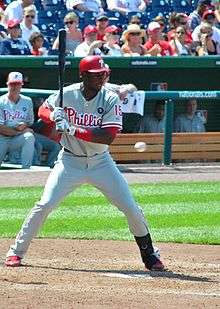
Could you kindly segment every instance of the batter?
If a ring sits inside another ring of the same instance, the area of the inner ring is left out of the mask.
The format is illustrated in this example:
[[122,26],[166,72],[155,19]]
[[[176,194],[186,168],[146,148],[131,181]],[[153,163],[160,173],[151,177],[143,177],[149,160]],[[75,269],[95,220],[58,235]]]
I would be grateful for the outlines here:
[[[110,72],[100,56],[87,56],[80,61],[79,68],[82,83],[74,84],[64,88],[64,104],[63,108],[59,108],[59,94],[55,94],[49,97],[45,103],[41,113],[47,113],[49,118],[56,122],[57,129],[62,133],[61,142],[62,148],[57,161],[47,181],[42,198],[33,208],[26,219],[14,243],[10,248],[7,254],[6,262],[6,266],[21,266],[21,260],[27,251],[31,241],[36,234],[48,215],[65,197],[69,193],[84,183],[88,183],[93,185],[97,188],[126,216],[131,233],[133,234],[139,248],[143,262],[148,270],[163,270],[164,266],[154,251],[150,234],[145,219],[141,210],[135,202],[129,190],[129,186],[112,159],[108,151],[108,145],[112,143],[117,134],[122,128],[122,117],[121,104],[118,96],[103,86]],[[48,108],[51,110],[48,114]]]

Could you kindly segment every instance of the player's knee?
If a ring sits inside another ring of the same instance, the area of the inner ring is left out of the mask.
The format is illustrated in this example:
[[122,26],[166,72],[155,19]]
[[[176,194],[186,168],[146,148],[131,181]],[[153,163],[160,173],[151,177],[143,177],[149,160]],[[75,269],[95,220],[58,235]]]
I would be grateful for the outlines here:
[[26,132],[25,131],[24,136],[25,141],[33,144],[35,142],[35,138],[33,133],[31,132]]

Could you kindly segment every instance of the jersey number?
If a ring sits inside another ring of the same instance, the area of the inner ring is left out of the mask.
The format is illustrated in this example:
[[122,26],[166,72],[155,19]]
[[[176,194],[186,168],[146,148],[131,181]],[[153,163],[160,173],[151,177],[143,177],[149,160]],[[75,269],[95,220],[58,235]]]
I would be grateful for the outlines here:
[[115,115],[118,116],[122,116],[122,110],[121,105],[115,105]]

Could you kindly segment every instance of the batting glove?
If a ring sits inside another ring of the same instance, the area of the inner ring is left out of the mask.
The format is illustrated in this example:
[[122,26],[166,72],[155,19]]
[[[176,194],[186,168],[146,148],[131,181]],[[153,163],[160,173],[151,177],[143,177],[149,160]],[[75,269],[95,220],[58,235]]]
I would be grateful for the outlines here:
[[51,114],[51,118],[56,122],[60,121],[62,119],[66,119],[66,114],[63,108],[59,107],[55,107]]
[[57,116],[56,121],[56,130],[61,133],[67,133],[69,129],[69,127],[70,127],[68,122],[67,119],[63,118],[60,117],[59,119]]

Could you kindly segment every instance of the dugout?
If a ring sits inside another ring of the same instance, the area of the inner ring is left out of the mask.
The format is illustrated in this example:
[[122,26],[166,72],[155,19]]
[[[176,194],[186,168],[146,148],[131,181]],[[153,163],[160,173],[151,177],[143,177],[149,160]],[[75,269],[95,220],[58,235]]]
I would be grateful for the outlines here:
[[[111,82],[116,83],[134,83],[139,89],[146,90],[150,90],[151,83],[163,82],[167,82],[168,86],[168,90],[219,90],[220,70],[220,56],[211,56],[201,57],[184,56],[180,57],[128,57],[118,58],[105,57],[105,61],[110,67],[112,71],[111,78]],[[58,81],[58,61],[57,56],[38,57],[32,56],[0,56],[0,87],[5,87],[6,78],[9,72],[17,70],[24,74],[25,82],[25,87],[45,89],[57,89]],[[198,104],[199,108],[208,110],[208,116],[207,131],[220,131],[219,118],[220,114],[218,101],[206,101],[198,100]],[[78,82],[78,63],[81,58],[71,57],[67,57],[66,61],[65,84],[67,85],[73,82]],[[136,121],[138,121],[138,117],[134,115],[128,115],[125,118],[125,126],[131,130],[134,126]],[[175,114],[180,113],[184,109],[182,102],[175,103]],[[151,112],[154,102],[145,101],[145,113]]]

